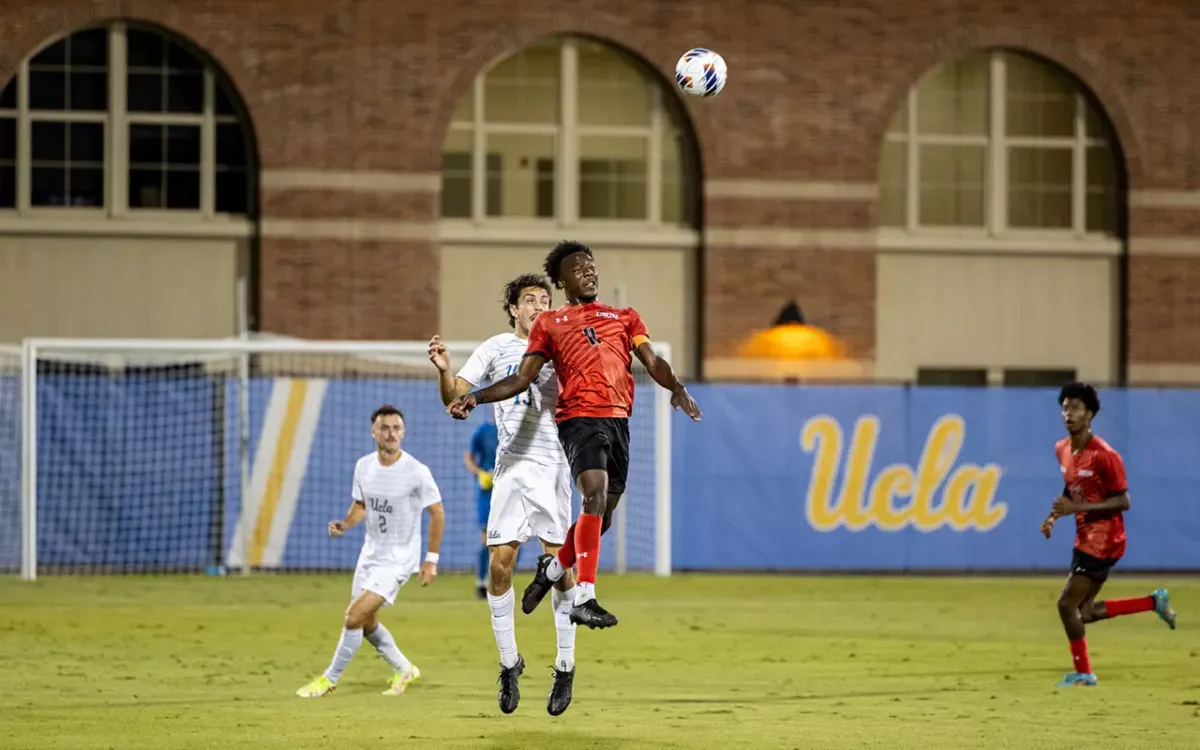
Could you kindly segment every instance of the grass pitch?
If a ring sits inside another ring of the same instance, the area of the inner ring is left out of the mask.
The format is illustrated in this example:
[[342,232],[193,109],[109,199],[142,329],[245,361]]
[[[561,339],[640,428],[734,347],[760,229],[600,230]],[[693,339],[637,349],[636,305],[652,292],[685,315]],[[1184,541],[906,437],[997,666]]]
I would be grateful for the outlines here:
[[1151,612],[1092,625],[1088,641],[1101,686],[1058,691],[1053,686],[1071,662],[1054,606],[1062,578],[1013,579],[764,577],[679,575],[670,579],[601,575],[601,601],[622,619],[615,630],[578,632],[575,702],[562,718],[545,714],[555,636],[548,609],[517,617],[517,639],[527,663],[518,713],[503,717],[495,704],[497,661],[486,603],[476,600],[466,577],[444,576],[427,590],[411,583],[383,618],[403,650],[422,670],[423,678],[400,699],[380,696],[390,671],[366,642],[333,695],[314,701],[294,697],[295,690],[325,668],[333,651],[350,588],[350,575],[226,577],[109,577],[48,578],[32,584],[0,578],[0,746],[7,748],[283,748],[384,747],[606,750],[620,748],[756,748],[946,750],[1065,747],[1182,749],[1200,744],[1200,579],[1137,579],[1118,572],[1104,589],[1107,597],[1145,594],[1156,585],[1169,585],[1181,628],[1172,633]]

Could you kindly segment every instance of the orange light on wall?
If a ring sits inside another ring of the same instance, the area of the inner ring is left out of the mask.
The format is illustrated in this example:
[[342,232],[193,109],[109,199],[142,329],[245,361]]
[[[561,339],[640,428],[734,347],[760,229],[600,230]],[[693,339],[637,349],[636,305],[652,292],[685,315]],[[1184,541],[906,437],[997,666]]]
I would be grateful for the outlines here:
[[794,300],[784,308],[771,328],[756,332],[738,349],[740,357],[779,360],[813,360],[838,359],[844,357],[844,347],[837,338],[819,328],[808,325],[799,306]]

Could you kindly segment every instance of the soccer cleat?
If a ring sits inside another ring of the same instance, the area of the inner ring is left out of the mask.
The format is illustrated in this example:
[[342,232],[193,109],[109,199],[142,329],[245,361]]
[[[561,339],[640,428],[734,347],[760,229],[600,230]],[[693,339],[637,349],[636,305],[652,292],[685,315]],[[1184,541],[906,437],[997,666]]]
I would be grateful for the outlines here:
[[1094,686],[1098,685],[1098,679],[1095,674],[1081,673],[1076,672],[1065,675],[1062,681],[1056,685],[1059,687]]
[[1174,631],[1176,628],[1176,613],[1170,605],[1169,592],[1165,589],[1157,589],[1151,595],[1154,601],[1155,609],[1156,614]]
[[595,599],[590,599],[585,602],[572,608],[569,614],[571,622],[578,625],[585,625],[591,629],[612,627],[618,624],[618,618],[601,607]]
[[297,696],[305,698],[318,698],[326,695],[332,692],[336,689],[336,683],[329,680],[326,676],[322,674],[295,692]]
[[394,673],[390,681],[387,689],[382,692],[383,695],[390,695],[395,696],[402,695],[411,684],[419,679],[421,675],[419,669],[413,664],[408,671]]
[[498,703],[501,711],[506,714],[512,714],[517,708],[520,700],[519,679],[525,667],[524,659],[519,654],[517,662],[513,667],[501,667],[499,678],[500,688],[498,692]]
[[547,701],[547,711],[552,716],[558,716],[565,712],[571,703],[573,695],[573,684],[575,673],[574,667],[569,671],[563,671],[554,666],[554,682]]
[[476,587],[476,597],[479,599],[487,599],[488,593],[486,585],[481,584]]
[[554,582],[549,579],[546,572],[554,556],[550,554],[542,554],[538,559],[534,580],[525,589],[522,599],[522,612],[528,615],[533,612],[553,586]]

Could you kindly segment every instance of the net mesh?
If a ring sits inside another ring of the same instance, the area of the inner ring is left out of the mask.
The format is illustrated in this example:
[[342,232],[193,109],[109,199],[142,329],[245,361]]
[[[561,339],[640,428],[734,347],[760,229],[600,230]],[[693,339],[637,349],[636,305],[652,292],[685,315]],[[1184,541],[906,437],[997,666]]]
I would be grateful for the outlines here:
[[[487,416],[483,407],[461,422],[446,416],[423,344],[408,344],[408,353],[325,354],[300,351],[243,353],[235,349],[191,355],[130,351],[39,350],[37,372],[37,574],[195,572],[336,570],[353,568],[363,540],[362,526],[338,540],[327,537],[326,524],[346,512],[355,460],[374,450],[369,415],[384,402],[402,409],[407,427],[403,448],[429,466],[442,493],[447,518],[440,567],[443,571],[474,571],[481,543],[478,484],[462,463],[473,432]],[[625,499],[624,560],[629,570],[653,570],[655,554],[655,387],[642,368],[636,368],[637,404],[631,423],[631,471]],[[20,357],[15,354],[0,360],[0,565],[10,572],[18,569],[21,555]],[[610,569],[618,563],[617,533],[608,532],[602,550],[602,567]],[[536,541],[524,547],[519,564],[528,570],[537,556]],[[465,362],[472,346],[452,349],[455,366]]]

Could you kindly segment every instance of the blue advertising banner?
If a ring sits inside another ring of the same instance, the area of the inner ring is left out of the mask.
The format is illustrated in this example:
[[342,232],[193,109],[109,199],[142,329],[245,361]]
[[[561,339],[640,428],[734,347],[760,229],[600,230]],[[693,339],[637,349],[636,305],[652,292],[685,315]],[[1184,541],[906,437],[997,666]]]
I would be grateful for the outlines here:
[[[1063,484],[1053,444],[1065,435],[1054,391],[1042,389],[720,385],[692,389],[704,412],[704,422],[693,425],[678,417],[673,432],[673,563],[677,569],[1065,570],[1073,547],[1074,519],[1060,519],[1049,541],[1038,530]],[[1200,477],[1200,392],[1169,390],[1102,391],[1102,407],[1093,429],[1125,457],[1132,507],[1126,515],[1128,550],[1121,568],[1200,569],[1200,503],[1193,497]]]

